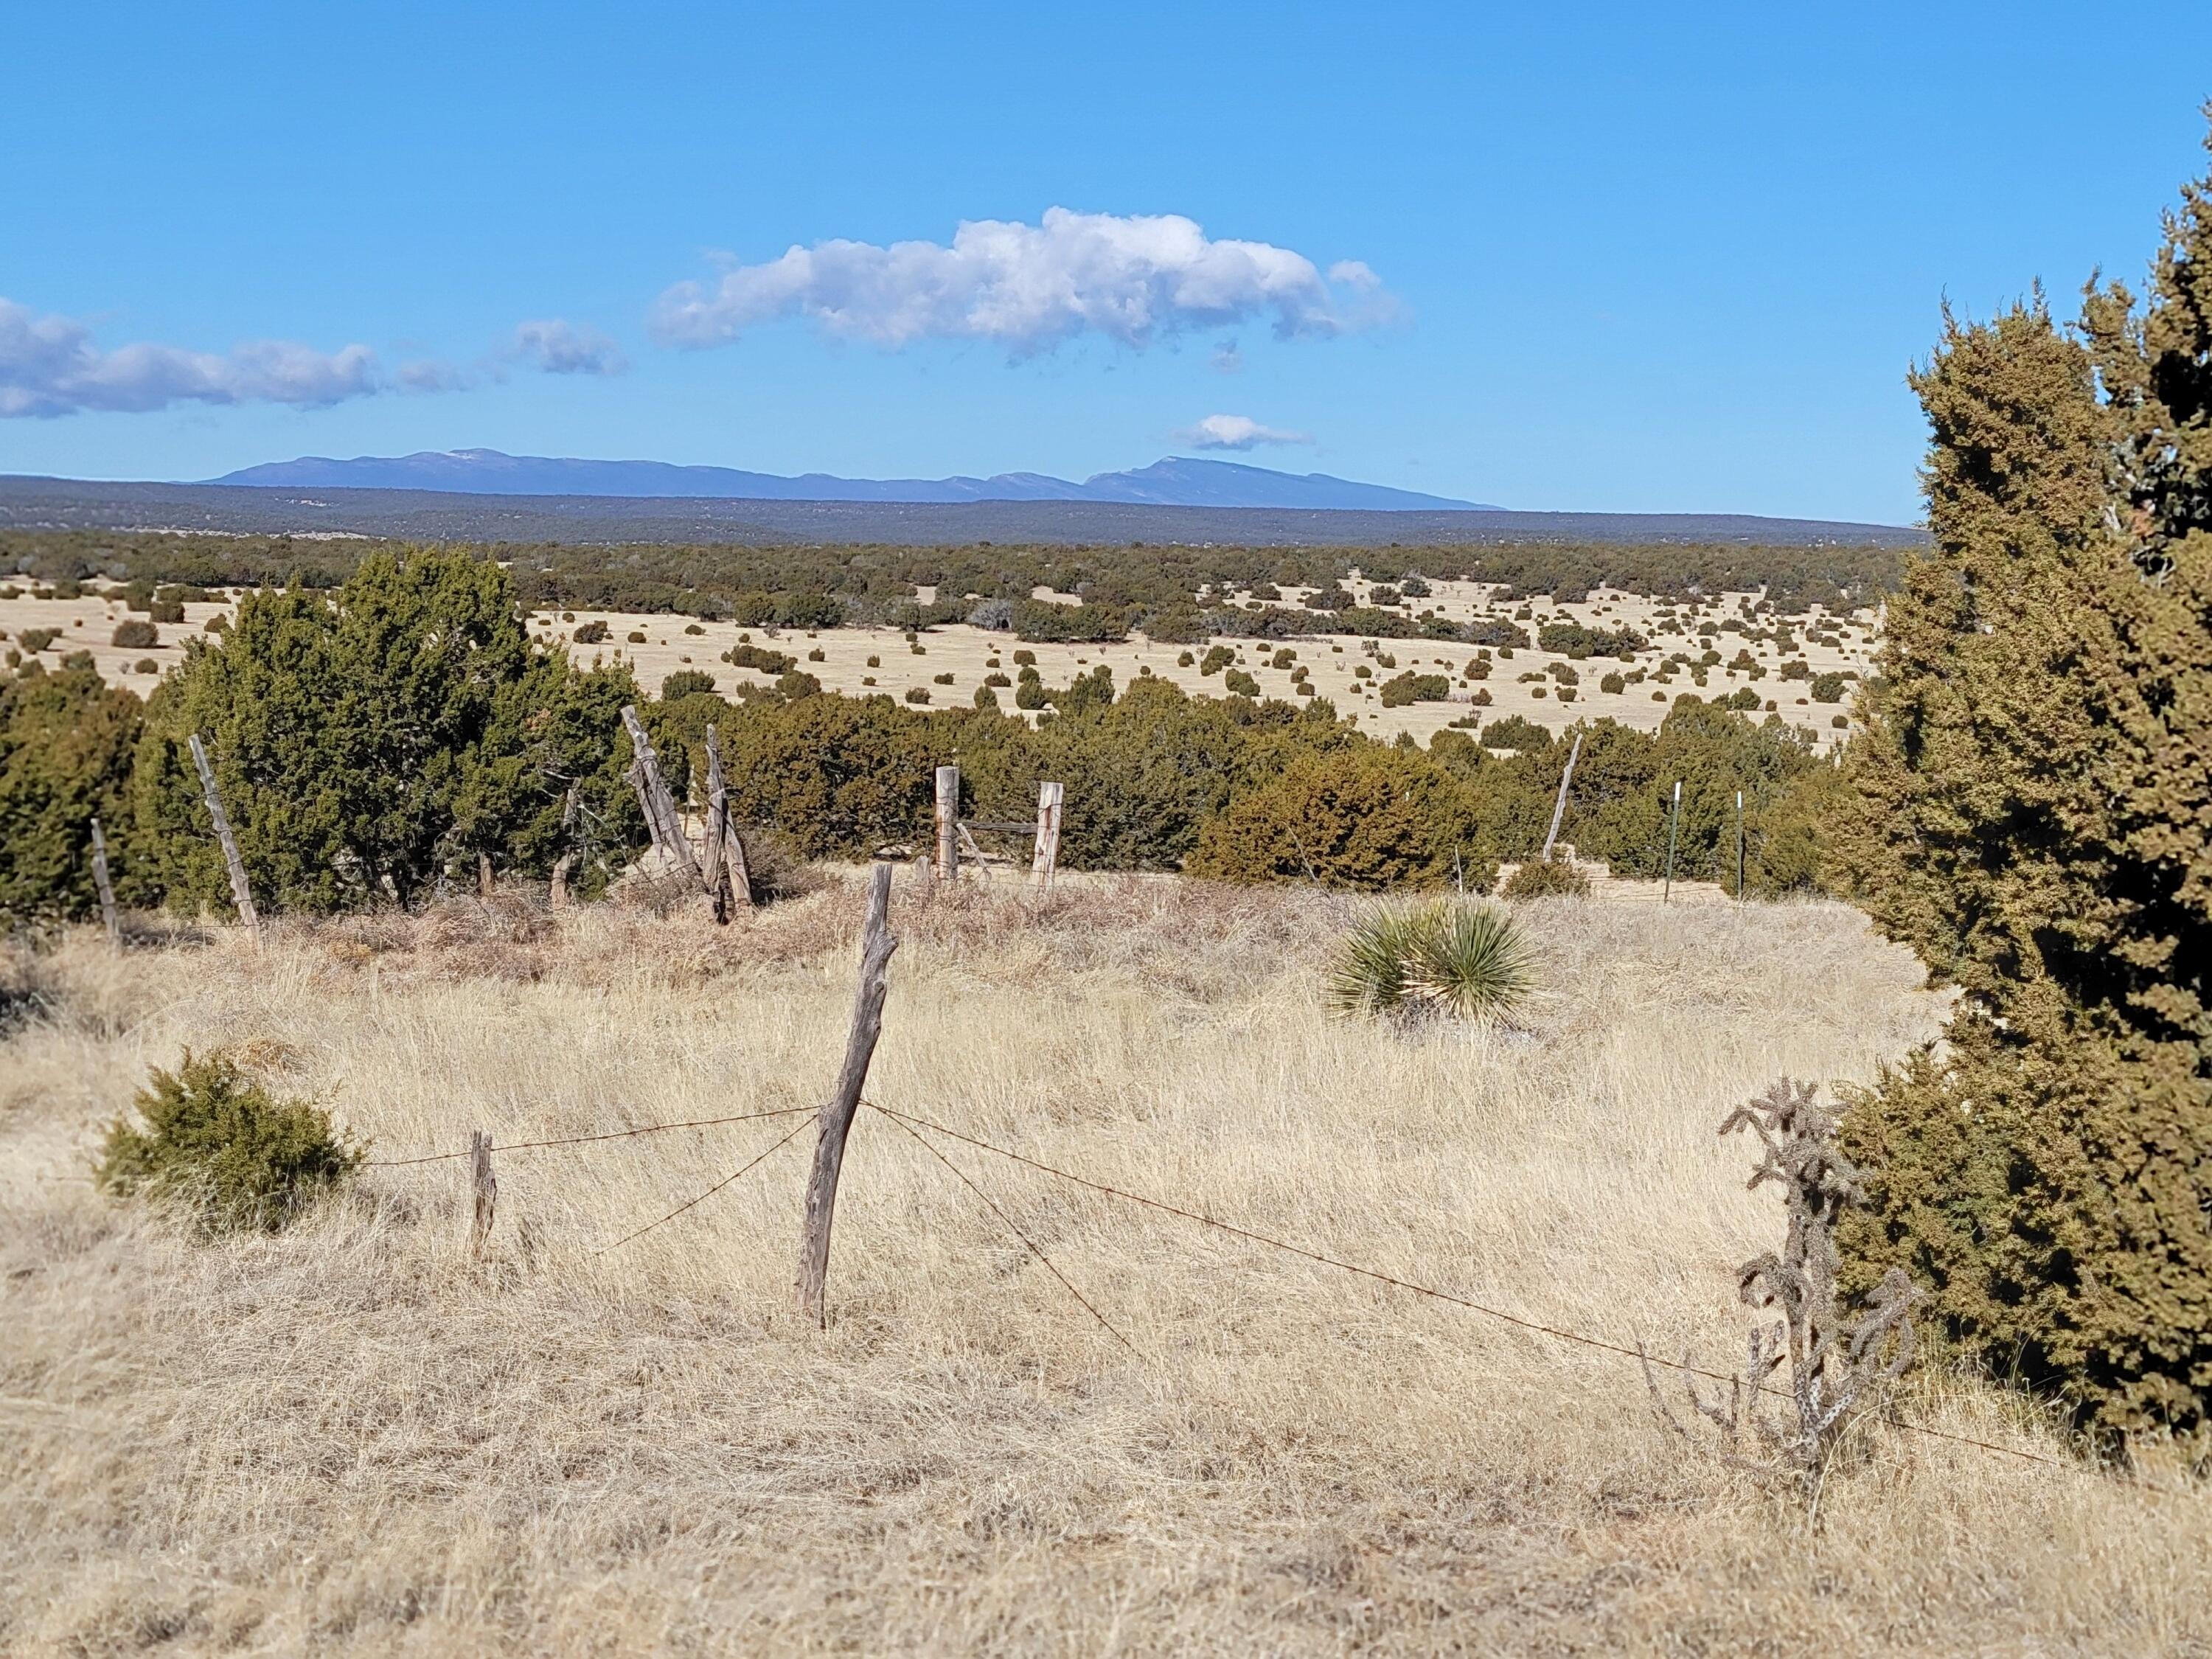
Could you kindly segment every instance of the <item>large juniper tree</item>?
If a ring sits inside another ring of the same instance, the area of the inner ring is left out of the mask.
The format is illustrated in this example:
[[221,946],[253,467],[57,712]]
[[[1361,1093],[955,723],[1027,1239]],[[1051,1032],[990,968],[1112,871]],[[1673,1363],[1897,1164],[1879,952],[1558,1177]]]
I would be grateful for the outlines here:
[[2185,380],[2179,356],[2204,365],[2208,342],[2166,314],[2194,288],[2198,222],[2176,222],[2146,317],[2115,290],[2092,303],[2088,349],[2054,326],[2039,297],[1979,326],[1947,319],[1941,349],[1913,380],[1934,431],[1926,480],[1933,547],[1893,601],[1866,732],[1847,763],[1863,808],[1846,858],[1867,908],[1962,994],[1943,1037],[1858,1101],[1846,1121],[1847,1149],[1869,1173],[1869,1205],[1846,1233],[1862,1285],[1896,1262],[1934,1289],[1936,1311],[1992,1365],[2065,1395],[2094,1431],[2203,1431],[2212,1403],[2212,1098],[2203,975],[2211,957],[2204,782],[2212,652],[2207,625],[2207,538],[2191,532],[2193,495],[2154,427],[2176,415],[2151,389]]
[[640,823],[619,769],[629,758],[617,709],[637,695],[626,669],[583,674],[531,644],[503,569],[457,553],[372,554],[333,596],[298,589],[250,594],[226,635],[190,644],[186,660],[152,698],[134,779],[137,838],[173,902],[226,902],[222,855],[209,839],[186,739],[204,736],[258,898],[271,908],[329,909],[389,900],[409,902],[483,855],[539,874],[592,823],[610,853],[636,842]]

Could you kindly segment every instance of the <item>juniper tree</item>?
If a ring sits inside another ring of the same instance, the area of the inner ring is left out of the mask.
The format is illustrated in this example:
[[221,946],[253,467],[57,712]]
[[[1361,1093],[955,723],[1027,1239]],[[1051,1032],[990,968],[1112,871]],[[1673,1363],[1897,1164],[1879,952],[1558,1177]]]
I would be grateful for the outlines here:
[[[89,820],[100,817],[112,838],[124,821],[123,805],[143,708],[132,694],[104,684],[89,656],[79,654],[51,671],[34,662],[15,677],[0,677],[0,922],[25,918],[79,917],[92,914],[97,899],[88,853]],[[119,857],[118,877],[130,878],[133,861]]]
[[[1844,1150],[1866,1171],[1868,1206],[1843,1224],[1852,1282],[1863,1290],[1898,1265],[1933,1290],[1932,1310],[1961,1343],[2001,1369],[2063,1394],[2093,1432],[2203,1429],[2212,1401],[2212,1133],[2202,976],[2212,952],[2204,903],[2207,823],[2201,790],[2207,680],[2203,540],[2160,532],[2161,503],[2189,499],[2164,472],[2124,514],[2115,494],[2142,442],[2128,392],[2173,372],[2128,356],[2149,333],[2110,292],[2093,305],[2091,350],[2055,327],[2040,295],[1977,326],[1946,315],[1940,349],[1912,380],[1933,430],[1925,480],[1933,551],[1914,563],[1888,610],[1884,650],[1846,769],[1862,802],[1844,860],[1875,920],[1962,993],[1939,1047],[1921,1051],[1855,1103],[1844,1124]],[[2136,556],[2159,537],[2174,570],[2165,591],[2146,586]]]

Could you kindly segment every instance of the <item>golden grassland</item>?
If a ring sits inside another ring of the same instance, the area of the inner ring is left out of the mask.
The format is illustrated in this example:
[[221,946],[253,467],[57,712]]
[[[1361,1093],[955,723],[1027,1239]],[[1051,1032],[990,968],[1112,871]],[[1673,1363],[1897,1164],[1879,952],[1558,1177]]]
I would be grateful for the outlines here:
[[[42,999],[0,1048],[0,1651],[26,1654],[196,1653],[2120,1652],[2212,1652],[2212,1512],[2200,1487],[2162,1494],[2083,1465],[2019,1401],[1929,1364],[1903,1389],[1905,1417],[2067,1461],[2050,1468],[1865,1424],[1824,1486],[1816,1517],[1655,1426],[1638,1367],[1041,1177],[951,1142],[943,1147],[1135,1347],[1109,1338],[974,1195],[887,1117],[863,1111],[847,1159],[824,1330],[789,1310],[807,1135],[686,1213],[616,1249],[601,1249],[717,1182],[802,1118],[501,1154],[499,1217],[483,1262],[468,1261],[458,1163],[380,1169],[287,1233],[199,1244],[82,1179],[100,1127],[186,1046],[229,1045],[284,1091],[318,1096],[380,1158],[454,1149],[478,1126],[504,1143],[816,1103],[837,1068],[850,1005],[860,890],[842,872],[823,891],[718,929],[696,915],[458,901],[426,915],[278,925],[258,958],[227,927],[168,931],[116,956],[87,932],[13,966]],[[1042,906],[1004,883],[922,904],[901,877],[891,990],[872,1097],[1067,1169],[1542,1321],[1727,1366],[1743,1340],[1735,1264],[1780,1242],[1779,1206],[1745,1188],[1749,1149],[1713,1134],[1726,1109],[1779,1074],[1857,1081],[1934,1032],[1942,1008],[1911,961],[1846,908],[1545,901],[1518,911],[1539,952],[1540,994],[1507,1026],[1396,1030],[1323,1012],[1327,944],[1355,911],[1314,893],[1224,890],[1168,878],[1071,878]]]
[[[605,645],[568,646],[577,660],[629,661],[644,689],[656,694],[666,676],[687,666],[712,673],[725,695],[773,678],[720,660],[741,636],[791,656],[828,690],[848,694],[928,692],[933,708],[968,707],[993,667],[1012,678],[1015,649],[1034,652],[1042,678],[1054,686],[1103,663],[1122,688],[1147,671],[1200,694],[1223,695],[1222,681],[1177,659],[1206,648],[1153,642],[1139,635],[1114,645],[1024,644],[1010,635],[953,623],[922,634],[918,654],[896,629],[853,627],[817,631],[741,629],[731,623],[697,623],[680,615],[581,611],[535,614],[532,633],[548,645],[565,644],[580,625],[604,621],[611,636]],[[1676,695],[1693,688],[1686,675],[1662,690],[1648,680],[1615,694],[1599,690],[1607,672],[1650,669],[1673,651],[1702,649],[1706,641],[1656,631],[1654,599],[1601,590],[1582,604],[1494,599],[1490,585],[1441,580],[1419,605],[1456,622],[1532,612],[1523,625],[1553,620],[1636,628],[1653,642],[1631,663],[1596,657],[1571,664],[1582,678],[1574,698],[1563,702],[1547,670],[1567,658],[1529,648],[1494,664],[1485,685],[1492,702],[1479,711],[1462,701],[1382,708],[1375,688],[1396,672],[1448,672],[1455,682],[1474,648],[1414,639],[1376,641],[1396,667],[1380,666],[1357,635],[1312,635],[1282,643],[1227,640],[1267,696],[1295,698],[1291,667],[1272,667],[1276,652],[1287,647],[1316,689],[1371,735],[1389,738],[1407,732],[1424,743],[1451,721],[1478,713],[1486,722],[1515,714],[1556,731],[1584,718],[1608,717],[1640,730],[1656,728]],[[120,590],[74,599],[0,599],[0,629],[12,640],[26,627],[62,629],[49,654],[89,648],[103,676],[144,693],[157,678],[133,671],[144,659],[163,671],[182,659],[181,641],[231,605],[188,604],[185,624],[163,627],[160,647],[136,651],[109,645],[114,625],[130,617]],[[1713,641],[1727,660],[1746,647],[1768,671],[1760,681],[1725,667],[1712,670],[1702,695],[1716,696],[1751,685],[1826,747],[1846,735],[1830,722],[1849,706],[1812,703],[1806,682],[1779,680],[1780,656],[1769,641],[1749,646],[1734,634]],[[1838,624],[1843,642],[1829,647],[1801,638],[1797,653],[1814,672],[1869,670],[1876,619],[1865,612],[1850,618],[1789,617],[1801,633],[1820,619]],[[1720,595],[1717,617],[1735,616],[1741,594]],[[1355,577],[1346,586],[1362,600],[1372,585]],[[1012,689],[1000,690],[1000,706],[1013,711]],[[1290,588],[1283,603],[1294,606],[1304,590]]]

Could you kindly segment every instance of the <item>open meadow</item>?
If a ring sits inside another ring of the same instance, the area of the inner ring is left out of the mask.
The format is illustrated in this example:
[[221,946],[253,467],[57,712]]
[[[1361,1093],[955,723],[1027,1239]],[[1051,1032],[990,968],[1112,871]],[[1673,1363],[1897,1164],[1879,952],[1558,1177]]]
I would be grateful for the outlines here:
[[[0,1650],[10,1653],[2212,1653],[2212,1515],[2200,1487],[2145,1459],[2165,1492],[2092,1468],[2020,1401],[1929,1361],[1901,1387],[1899,1418],[2054,1461],[2036,1462],[1863,1419],[1808,1512],[1656,1423],[1637,1364],[1060,1181],[864,1109],[846,1163],[823,1330],[791,1311],[807,1115],[497,1153],[498,1213],[481,1261],[471,1260],[461,1163],[381,1164],[289,1231],[204,1243],[89,1184],[88,1155],[152,1067],[222,1045],[283,1092],[316,1097],[381,1161],[457,1152],[472,1128],[513,1144],[817,1105],[838,1067],[852,1001],[860,887],[835,869],[821,891],[714,926],[605,904],[555,913],[522,896],[273,927],[259,956],[228,926],[162,923],[117,954],[90,928],[11,957],[0,1079]],[[1365,901],[1157,878],[1074,877],[1042,901],[1000,882],[926,901],[900,876],[888,1006],[869,1099],[1052,1165],[1547,1325],[1727,1369],[1742,1352],[1736,1265],[1780,1243],[1782,1211],[1721,1117],[1778,1075],[1858,1083],[1936,1033],[1945,1007],[1911,957],[1840,904],[1656,906],[1615,890],[1516,908],[1536,951],[1536,994],[1502,1026],[1401,1028],[1325,1013],[1328,952]],[[755,1169],[641,1236],[624,1237],[703,1194],[797,1129]]]

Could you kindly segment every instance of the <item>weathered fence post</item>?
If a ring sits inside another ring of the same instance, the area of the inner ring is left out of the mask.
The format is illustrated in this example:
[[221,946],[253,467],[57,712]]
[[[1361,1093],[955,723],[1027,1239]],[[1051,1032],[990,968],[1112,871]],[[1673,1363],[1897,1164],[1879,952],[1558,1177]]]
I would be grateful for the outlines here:
[[99,817],[94,817],[90,822],[92,866],[106,933],[111,945],[120,945],[119,923],[106,856],[103,831]]
[[566,908],[569,903],[571,896],[568,884],[569,875],[576,862],[576,855],[573,851],[562,854],[551,868],[548,902],[552,908]]
[[880,1031],[889,963],[898,944],[887,926],[892,870],[888,863],[878,863],[872,872],[856,998],[843,1066],[833,1091],[821,1109],[817,1147],[805,1205],[801,1251],[796,1291],[799,1310],[818,1323],[824,1322],[824,1292],[832,1225],[843,1152]]
[[957,880],[959,856],[957,830],[960,773],[957,765],[944,765],[935,769],[936,878],[941,883],[951,884]]
[[1670,902],[1672,881],[1674,866],[1682,781],[1678,780],[1674,786],[1672,805],[1669,816],[1669,834],[1664,884],[1662,888],[1662,904]]
[[657,756],[634,705],[624,705],[620,714],[632,743],[635,757],[630,779],[640,799],[655,847],[673,861],[689,868],[709,893],[712,887],[683,833],[680,818],[659,765]]
[[1736,871],[1737,876],[1737,898],[1741,908],[1744,898],[1745,866],[1745,838],[1742,790],[1735,791],[1736,809],[1738,822]]
[[189,738],[189,745],[202,784],[204,801],[225,856],[228,872],[236,908],[257,951],[261,943],[258,916],[243,861],[232,829],[223,808],[216,782],[201,735],[194,732]]
[[480,850],[477,856],[477,883],[479,898],[487,899],[494,896],[495,890],[495,879],[492,863],[488,854]]
[[492,1163],[492,1139],[488,1132],[476,1129],[470,1133],[467,1158],[473,1204],[471,1255],[480,1257],[495,1219],[497,1185]]
[[706,832],[705,867],[718,923],[727,923],[732,896],[750,907],[755,902],[744,845],[729,820],[727,794],[716,727],[709,724],[706,735],[708,811]]
[[1565,768],[1547,835],[1539,862],[1548,863],[1561,823],[1573,770],[1583,738],[1583,733],[1577,731]]
[[1060,782],[1040,782],[1032,875],[1039,892],[1048,890],[1054,876],[1061,825],[1064,787]]

